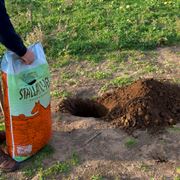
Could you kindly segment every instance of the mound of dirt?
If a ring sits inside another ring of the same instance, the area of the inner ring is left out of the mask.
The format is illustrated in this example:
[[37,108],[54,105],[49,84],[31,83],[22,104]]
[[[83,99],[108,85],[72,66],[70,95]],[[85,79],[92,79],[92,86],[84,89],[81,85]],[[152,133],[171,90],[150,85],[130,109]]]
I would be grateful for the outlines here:
[[119,127],[129,128],[130,127],[139,128],[159,126],[163,126],[175,124],[180,118],[180,89],[177,85],[169,84],[171,83],[160,82],[156,80],[150,79],[145,80],[139,80],[135,82],[129,86],[123,88],[119,88],[115,90],[111,93],[105,93],[102,97],[98,99],[98,102],[106,107],[109,111],[106,117],[104,117],[105,120],[110,121],[116,126]]
[[117,88],[109,93],[105,93],[102,97],[97,98],[96,101],[75,99],[72,98],[61,103],[60,110],[65,110],[75,115],[82,116],[102,117],[102,119],[109,122],[116,127],[121,127],[127,129],[131,129],[153,127],[159,127],[176,124],[179,119],[180,122],[180,88],[179,86],[164,82],[162,82],[152,79],[147,79],[145,80],[139,80],[135,82],[128,86],[121,88]]

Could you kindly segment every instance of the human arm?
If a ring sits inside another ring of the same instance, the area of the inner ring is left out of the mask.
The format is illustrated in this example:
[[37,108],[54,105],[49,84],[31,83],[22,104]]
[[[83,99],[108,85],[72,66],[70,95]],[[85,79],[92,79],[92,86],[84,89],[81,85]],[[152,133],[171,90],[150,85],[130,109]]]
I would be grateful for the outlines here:
[[22,40],[15,31],[13,26],[10,20],[6,10],[5,5],[3,0],[0,0],[0,39],[1,43],[9,49],[14,52],[19,56],[20,56],[23,61],[27,64],[31,64],[32,63],[34,59],[34,55],[31,51],[27,50],[27,49]]

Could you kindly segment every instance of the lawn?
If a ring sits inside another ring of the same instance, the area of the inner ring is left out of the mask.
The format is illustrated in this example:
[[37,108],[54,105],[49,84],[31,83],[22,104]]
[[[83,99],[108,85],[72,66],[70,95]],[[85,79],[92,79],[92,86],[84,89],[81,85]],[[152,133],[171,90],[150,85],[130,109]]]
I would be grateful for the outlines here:
[[[6,0],[7,6],[12,20],[17,31],[24,39],[27,45],[37,41],[42,41],[45,48],[48,59],[53,65],[62,66],[67,64],[69,59],[78,60],[86,60],[98,62],[107,58],[108,54],[115,51],[131,49],[136,50],[145,50],[154,48],[158,46],[171,45],[180,41],[180,36],[180,0],[167,1],[161,0],[139,0],[135,1],[131,0],[114,0],[110,1],[106,0],[73,0],[75,1],[69,0],[35,0],[37,1],[29,0]],[[3,50],[0,50],[0,54],[2,54]]]

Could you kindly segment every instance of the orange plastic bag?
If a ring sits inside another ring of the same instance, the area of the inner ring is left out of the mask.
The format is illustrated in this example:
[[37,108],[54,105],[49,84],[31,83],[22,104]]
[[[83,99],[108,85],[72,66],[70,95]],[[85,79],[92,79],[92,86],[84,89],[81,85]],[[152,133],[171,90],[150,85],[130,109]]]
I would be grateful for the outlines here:
[[28,158],[34,154],[47,144],[51,136],[52,130],[51,126],[52,124],[51,120],[50,99],[50,75],[47,62],[45,56],[41,43],[37,43],[29,47],[34,53],[35,55],[35,61],[30,65],[26,65],[21,62],[19,58],[14,53],[9,51],[5,53],[1,65],[2,71],[2,75],[4,98],[4,109],[5,117],[6,137],[7,149],[12,158],[17,161],[20,162]]

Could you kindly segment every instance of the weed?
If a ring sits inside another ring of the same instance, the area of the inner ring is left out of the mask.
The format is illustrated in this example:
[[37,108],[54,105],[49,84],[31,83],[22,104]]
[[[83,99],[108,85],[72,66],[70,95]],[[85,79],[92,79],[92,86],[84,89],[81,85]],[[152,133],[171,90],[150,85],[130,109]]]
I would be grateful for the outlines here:
[[61,76],[62,79],[65,80],[69,79],[73,76],[69,73],[63,73]]
[[79,156],[78,156],[76,152],[75,151],[72,155],[71,159],[70,160],[70,164],[74,166],[78,165],[80,162]]
[[109,83],[104,84],[101,88],[100,91],[100,93],[103,93],[108,90],[108,88],[112,86],[119,87],[127,85],[132,83],[133,82],[133,78],[129,76],[125,76],[121,77],[117,77],[109,82]]
[[90,73],[88,76],[94,79],[101,80],[101,79],[105,79],[111,76],[112,74],[108,72],[105,72],[97,71],[93,73]]
[[63,83],[71,79],[73,75],[74,74],[69,73],[65,73],[65,72],[61,74],[61,78],[62,82],[60,83]]
[[61,92],[59,90],[55,90],[50,93],[52,97],[56,97],[57,98],[61,96]]
[[43,160],[51,155],[54,151],[50,145],[48,145],[40,152],[36,155],[32,157],[29,161],[31,161],[31,165],[27,165],[29,166],[22,169],[24,170],[22,170],[24,174],[27,178],[31,178],[35,175],[38,176],[39,179],[43,179],[47,177],[52,177],[60,173],[68,173],[72,167],[78,165],[80,161],[79,158],[79,156],[74,152],[69,160],[62,162],[57,162],[48,168],[45,168],[43,165]]
[[109,83],[105,83],[107,84],[103,85],[99,91],[101,93],[103,93],[107,91],[109,86]]
[[[74,86],[73,85],[77,84],[77,80],[73,79],[70,79],[68,82],[69,87],[70,86]],[[70,94],[69,92],[66,96],[66,97],[70,95]]]
[[62,97],[60,98],[64,98],[63,99],[71,95],[71,93],[65,90],[61,91],[59,90],[55,90],[51,92],[51,96],[57,98]]
[[100,175],[93,175],[91,178],[91,180],[103,180],[103,177]]
[[60,56],[60,57],[57,58],[59,59],[54,61],[56,62],[52,62],[52,67],[55,68],[60,68],[68,65],[72,62],[70,60]]
[[30,165],[28,162],[28,167],[23,168],[22,170],[25,176],[31,178],[29,177],[33,177],[37,172],[41,171],[41,169],[43,165],[43,160],[46,158],[50,157],[50,155],[52,155],[54,151],[54,149],[49,145],[46,146],[38,153],[28,160],[28,161],[32,163]]
[[180,180],[180,176],[178,176],[173,179],[175,180]]
[[178,127],[175,125],[173,125],[173,127],[167,129],[171,132],[180,132],[180,127]]
[[116,72],[120,69],[118,65],[115,63],[111,64],[110,63],[109,68],[110,68],[112,73]]
[[157,69],[157,67],[153,65],[149,64],[147,64],[143,69],[143,73],[148,73],[155,72]]
[[140,167],[140,168],[143,172],[147,172],[151,169],[150,168],[147,164],[142,163]]
[[58,174],[59,173],[65,173],[69,172],[70,168],[69,164],[66,162],[57,162],[57,163],[53,165],[47,169],[43,171],[43,177],[46,177]]
[[125,143],[125,145],[127,148],[131,148],[135,146],[137,144],[137,140],[133,138],[128,138]]
[[172,78],[172,82],[178,84],[180,84],[180,78]]
[[83,60],[87,60],[95,63],[99,63],[102,59],[103,61],[103,55],[102,54],[97,52],[96,54],[85,55],[78,58],[81,58]]
[[65,90],[63,92],[62,90],[60,95],[62,98],[66,98],[72,95],[71,94],[71,93]]
[[112,60],[120,63],[123,62],[127,61],[130,55],[131,55],[130,51],[126,50],[122,51],[117,51],[108,53],[106,56],[107,59],[112,61]]
[[73,156],[68,160],[64,162],[57,162],[48,168],[43,170],[42,172],[42,176],[43,178],[48,177],[53,177],[53,176],[58,174],[61,173],[68,173],[71,169],[73,167],[79,164],[80,161],[78,156],[75,152],[71,155]]
[[177,167],[176,169],[176,173],[179,174],[180,174],[180,167]]
[[122,86],[127,85],[133,82],[133,78],[129,76],[125,76],[123,77],[117,77],[110,82],[110,84],[112,84],[114,86]]

